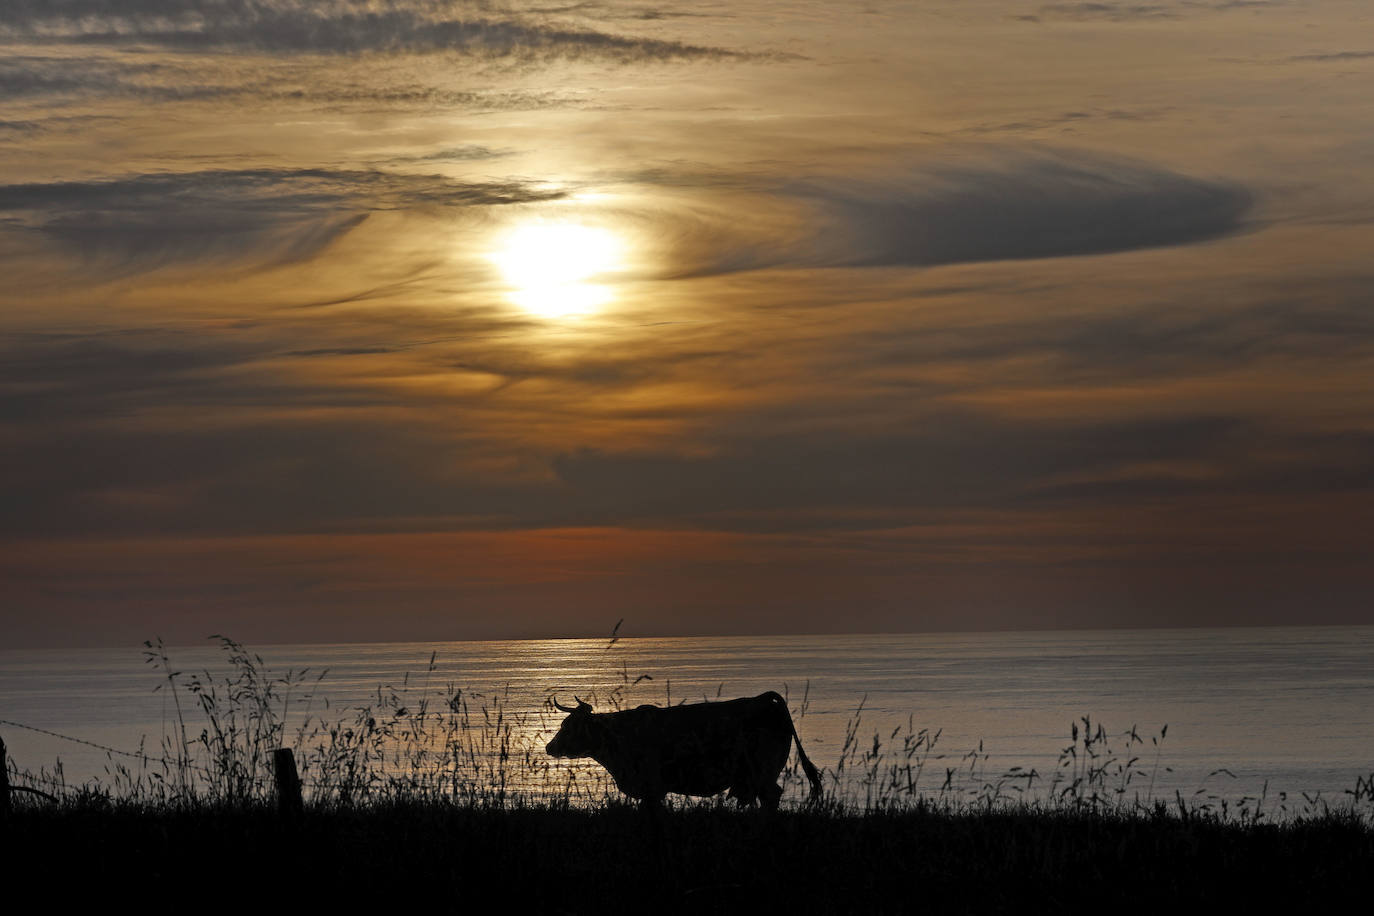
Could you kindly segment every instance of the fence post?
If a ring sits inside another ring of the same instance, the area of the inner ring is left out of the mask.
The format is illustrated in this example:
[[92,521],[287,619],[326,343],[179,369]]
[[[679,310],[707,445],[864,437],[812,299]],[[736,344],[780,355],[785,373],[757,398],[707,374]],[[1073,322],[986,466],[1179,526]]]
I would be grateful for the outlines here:
[[302,784],[299,778],[293,751],[289,748],[280,748],[273,751],[273,760],[278,808],[279,813],[286,817],[299,817],[303,811]]
[[0,738],[0,819],[10,814],[10,787],[8,777],[6,748],[2,738]]

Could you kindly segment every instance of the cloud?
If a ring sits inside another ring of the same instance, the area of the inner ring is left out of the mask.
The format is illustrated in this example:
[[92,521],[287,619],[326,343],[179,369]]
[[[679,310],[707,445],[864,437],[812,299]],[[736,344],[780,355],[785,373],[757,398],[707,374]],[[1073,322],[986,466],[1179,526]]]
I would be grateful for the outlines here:
[[240,91],[240,87],[221,82],[209,74],[164,61],[160,62],[35,56],[15,56],[0,60],[0,97],[15,99],[43,96],[72,96],[92,94],[127,97],[147,101],[173,102],[216,98]]
[[407,162],[455,162],[488,160],[507,157],[513,154],[513,150],[493,148],[477,144],[469,144],[439,150],[431,153],[409,156],[397,157],[389,161],[400,163]]
[[237,55],[164,56],[152,61],[149,55],[128,55],[114,52],[109,56],[48,56],[31,54],[0,58],[0,97],[21,101],[66,102],[89,98],[115,98],[150,103],[217,101],[241,105],[243,99],[252,99],[254,105],[307,104],[322,107],[384,106],[389,113],[404,108],[486,111],[533,110],[593,105],[585,93],[552,88],[504,89],[455,87],[451,71],[426,67],[405,77],[384,63],[356,61],[342,67],[332,60],[298,57],[273,59],[265,70],[261,60],[246,61]]
[[[962,365],[970,368],[970,383],[927,388],[926,395],[962,394],[1008,383],[995,381],[1000,364],[1026,359],[1045,367],[1046,376],[1030,383],[1061,386],[1114,384],[1135,385],[1201,376],[1264,364],[1289,365],[1329,362],[1356,365],[1374,353],[1374,314],[1360,303],[1366,277],[1324,288],[1314,285],[1268,296],[1243,308],[1200,308],[1192,301],[1122,303],[1095,314],[1064,316],[1048,311],[1018,309],[989,321],[987,313],[972,309],[966,323],[947,316],[938,324],[919,322],[907,327],[890,326],[845,340],[844,363],[879,372],[915,366]],[[1019,298],[1019,292],[1003,291],[1003,299]],[[839,374],[843,366],[832,366],[827,371]],[[986,302],[991,295],[973,294]]]
[[1350,51],[1352,50],[1294,55],[1285,59],[1295,62],[1338,62],[1374,59],[1374,51],[1368,50]]
[[1071,130],[1073,126],[1090,122],[1113,121],[1143,121],[1158,118],[1163,112],[1159,109],[1144,109],[1138,110],[1093,108],[1095,109],[1067,111],[1036,117],[1027,117],[1012,121],[986,122],[959,129],[956,133],[972,135],[983,135],[1040,131],[1055,129],[1064,132]]
[[1283,5],[1286,0],[1186,0],[1169,3],[1139,3],[1105,2],[1089,0],[1086,2],[1063,2],[1042,5],[1035,16],[1024,15],[1013,17],[1024,21],[1037,22],[1047,19],[1064,19],[1076,21],[1093,20],[1105,20],[1117,22],[1149,20],[1175,19],[1200,13],[1240,10],[1256,11]]
[[106,180],[0,185],[0,223],[40,235],[82,255],[142,269],[171,263],[269,256],[272,263],[287,263],[310,257],[377,210],[491,206],[554,199],[560,194],[514,182],[461,183],[439,176],[411,175],[374,170],[254,169],[144,174]]
[[109,331],[0,334],[0,390],[6,394],[0,407],[0,423],[7,424],[81,421],[109,413],[128,414],[174,391],[178,397],[199,398],[197,378],[253,360],[254,348],[225,339],[206,339],[190,334],[167,331],[157,332]]
[[[835,434],[819,428],[794,429],[786,407],[715,419],[698,445],[710,454],[577,448],[548,453],[495,424],[482,403],[446,398],[432,423],[415,423],[417,403],[376,388],[342,383],[325,388],[275,369],[258,341],[186,335],[6,342],[0,388],[6,392],[3,421],[26,434],[9,447],[1,493],[8,507],[0,531],[11,534],[174,531],[253,532],[405,527],[425,518],[435,527],[464,527],[463,518],[481,518],[485,527],[523,529],[568,525],[620,525],[783,530],[825,525],[824,517],[864,511],[885,514],[900,525],[929,510],[980,507],[1000,510],[1081,500],[1071,482],[1102,480],[1093,498],[1108,486],[1131,493],[1137,480],[1113,477],[1113,469],[1142,461],[1185,462],[1230,455],[1230,444],[1250,434],[1245,422],[1211,415],[1087,424],[1022,422],[957,410],[934,413],[924,422]],[[298,351],[309,358],[388,359],[379,346],[376,353]],[[563,408],[526,402],[519,414],[533,417]],[[1332,449],[1317,445],[1309,466],[1331,461]],[[517,474],[520,464],[547,467],[545,475]],[[1196,480],[1193,490],[1217,491],[1217,480]],[[1245,463],[1231,460],[1234,487]]]
[[[1230,309],[1167,301],[1158,288],[1102,311],[1055,310],[1058,293],[1029,294],[1013,308],[958,293],[959,308],[928,317],[905,301],[872,315],[857,307],[821,335],[780,333],[770,321],[765,342],[737,321],[720,333],[675,341],[656,334],[574,352],[531,346],[516,317],[408,308],[394,300],[324,321],[277,312],[258,321],[198,322],[136,332],[16,334],[0,338],[0,495],[7,507],[0,533],[28,535],[503,529],[593,525],[797,533],[919,525],[940,512],[1120,511],[1166,500],[1183,515],[1210,499],[1367,492],[1374,468],[1367,414],[1324,396],[1314,418],[1233,389],[1224,400],[1205,396],[1207,379],[1261,378],[1343,366],[1356,387],[1372,338],[1363,276],[1333,291],[1326,283]],[[1024,409],[1018,398],[1048,386],[1095,403],[1049,412]]]
[[42,116],[30,119],[10,120],[0,120],[0,134],[9,133],[14,136],[23,137],[48,133],[70,133],[84,130],[97,123],[115,119],[97,115],[85,115],[83,116]]
[[1076,20],[1093,19],[1108,19],[1114,21],[1175,18],[1178,12],[1167,5],[1154,3],[1144,4],[1132,4],[1093,2],[1074,2],[1042,5],[1039,9],[1039,16],[1043,18],[1060,18]]
[[1252,200],[1246,189],[1227,182],[1191,177],[1143,163],[1077,153],[1033,153],[1007,150],[970,153],[963,161],[890,168],[862,177],[839,175],[796,179],[776,189],[776,200],[800,207],[806,225],[796,228],[796,238],[779,244],[734,236],[717,248],[709,240],[729,226],[704,225],[685,238],[687,273],[702,274],[768,267],[928,266],[972,262],[1088,255],[1205,241],[1240,231]]
[[710,18],[729,18],[731,13],[724,11],[705,12],[676,9],[671,10],[654,7],[640,6],[626,6],[589,2],[581,2],[554,6],[532,7],[526,11],[533,14],[572,14],[594,19],[609,20],[625,19],[646,21],[687,18],[699,19]]
[[333,347],[331,348],[316,348],[289,351],[284,355],[296,357],[316,357],[339,356],[374,355],[395,352],[395,348],[387,347]]
[[594,57],[628,61],[739,57],[728,50],[563,26],[541,20],[493,17],[487,6],[444,0],[397,0],[385,3],[374,0],[130,0],[116,4],[105,0],[72,0],[57,5],[44,0],[8,0],[0,10],[0,42],[57,42],[108,45],[154,45],[177,50],[234,50],[281,54],[304,53],[338,54],[449,51],[477,56],[526,59]]
[[[507,520],[540,512],[529,486],[464,467],[489,434],[454,432],[439,424],[417,424],[409,411],[414,400],[341,379],[330,385],[291,369],[296,360],[386,358],[385,348],[311,348],[283,354],[274,327],[212,333],[192,326],[99,334],[10,335],[0,341],[0,433],[24,429],[23,439],[8,439],[0,464],[0,497],[6,506],[0,535],[45,532],[199,530],[230,532],[322,529],[351,520],[387,525],[387,519],[485,512]],[[449,402],[442,413],[452,413],[463,406]]]
[[[588,514],[578,522],[604,523],[611,519],[705,519],[715,513],[784,513],[799,508],[830,510],[913,510],[958,507],[1006,508],[1037,499],[1041,480],[1076,471],[1111,467],[1145,454],[1161,459],[1191,457],[1211,449],[1235,433],[1237,422],[1228,418],[1198,416],[1095,424],[1022,423],[955,412],[936,413],[917,427],[867,432],[852,430],[836,437],[819,431],[761,434],[744,429],[718,429],[714,453],[703,458],[666,454],[615,454],[590,449],[562,455],[554,461],[555,472]],[[779,425],[756,416],[751,421],[761,430],[777,430]]]

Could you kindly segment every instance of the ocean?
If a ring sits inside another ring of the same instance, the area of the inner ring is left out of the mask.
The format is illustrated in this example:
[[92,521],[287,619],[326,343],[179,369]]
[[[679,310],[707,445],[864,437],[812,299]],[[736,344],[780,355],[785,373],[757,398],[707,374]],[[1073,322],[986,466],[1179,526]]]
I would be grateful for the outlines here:
[[[1257,628],[755,637],[650,638],[253,646],[269,673],[306,672],[286,711],[294,723],[309,715],[342,718],[393,693],[440,708],[459,690],[479,704],[494,696],[540,748],[562,718],[546,701],[585,698],[603,708],[749,696],[771,689],[787,694],[806,752],[816,764],[835,774],[849,736],[859,748],[889,762],[902,754],[901,741],[927,730],[918,793],[934,796],[952,787],[971,795],[999,782],[1042,795],[1082,763],[1084,719],[1106,736],[1092,751],[1130,777],[1129,792],[1138,799],[1236,804],[1263,796],[1272,809],[1294,809],[1319,798],[1338,804],[1374,767],[1374,627]],[[155,689],[165,678],[138,647],[119,649],[0,651],[0,721],[0,733],[16,766],[34,771],[60,760],[68,784],[103,777],[112,759],[108,751],[23,728],[27,726],[121,750],[155,752],[175,724],[178,698],[191,735],[200,733],[192,696]],[[225,651],[209,644],[166,649],[175,671],[222,676],[227,670]],[[856,798],[862,794],[862,769],[851,752],[842,773]]]

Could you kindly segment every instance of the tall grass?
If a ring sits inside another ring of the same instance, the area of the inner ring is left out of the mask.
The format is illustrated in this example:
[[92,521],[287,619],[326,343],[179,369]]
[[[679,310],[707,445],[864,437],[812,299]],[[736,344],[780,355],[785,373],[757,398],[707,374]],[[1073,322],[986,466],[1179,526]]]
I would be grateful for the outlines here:
[[159,674],[158,690],[168,691],[173,720],[164,731],[159,752],[132,760],[111,757],[104,780],[80,788],[128,801],[163,805],[260,803],[270,800],[273,792],[272,751],[283,746],[293,749],[306,798],[319,807],[381,802],[443,800],[486,805],[553,798],[552,786],[562,801],[585,797],[596,789],[556,771],[535,738],[551,729],[550,707],[537,710],[510,710],[508,693],[473,693],[451,684],[435,685],[436,655],[418,678],[407,673],[398,685],[378,686],[370,703],[334,712],[322,691],[328,672],[293,671],[272,675],[261,657],[230,638],[215,636],[225,656],[227,674],[177,670],[160,641],[145,643],[145,658]]
[[[145,643],[145,658],[167,698],[167,720],[156,750],[109,756],[102,778],[68,786],[59,761],[53,768],[27,773],[11,762],[15,783],[44,785],[72,799],[165,807],[268,805],[273,797],[272,751],[285,746],[294,751],[307,803],[317,809],[435,802],[485,808],[527,807],[596,808],[621,799],[607,773],[592,761],[554,761],[542,749],[563,719],[548,695],[536,708],[513,708],[510,691],[474,692],[450,683],[436,683],[437,656],[417,676],[405,675],[398,684],[379,686],[368,703],[335,711],[324,692],[328,671],[271,673],[262,658],[228,637],[215,636],[226,663],[222,673],[180,671],[159,639]],[[916,809],[968,814],[1018,810],[1078,814],[1173,816],[1247,824],[1343,814],[1374,824],[1374,773],[1335,802],[1315,795],[1292,799],[1282,794],[1232,800],[1201,786],[1191,795],[1156,796],[1168,726],[1146,739],[1135,728],[1114,734],[1086,716],[1074,724],[1052,770],[991,768],[982,744],[966,752],[945,751],[940,731],[918,726],[913,717],[895,727],[867,732],[863,702],[849,720],[838,759],[822,769],[826,799],[819,809],[833,813],[897,813]],[[633,677],[622,667],[615,683],[584,698],[602,709],[623,709],[650,676]],[[808,790],[794,754],[781,775],[786,797],[800,804]],[[795,720],[804,721],[810,703],[809,686],[799,699],[789,698]],[[672,702],[671,683],[663,684],[665,700]]]

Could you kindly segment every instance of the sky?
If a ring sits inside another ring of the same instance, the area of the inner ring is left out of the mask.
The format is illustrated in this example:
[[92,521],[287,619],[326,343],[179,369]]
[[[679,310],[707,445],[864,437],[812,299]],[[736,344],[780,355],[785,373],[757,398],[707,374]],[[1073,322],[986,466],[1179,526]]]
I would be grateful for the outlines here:
[[4,0],[0,17],[0,620],[9,646],[134,645],[155,635],[184,644],[218,632],[252,643],[577,636],[656,635],[1374,623],[1374,12],[1364,0],[775,2],[505,3],[452,0]]

